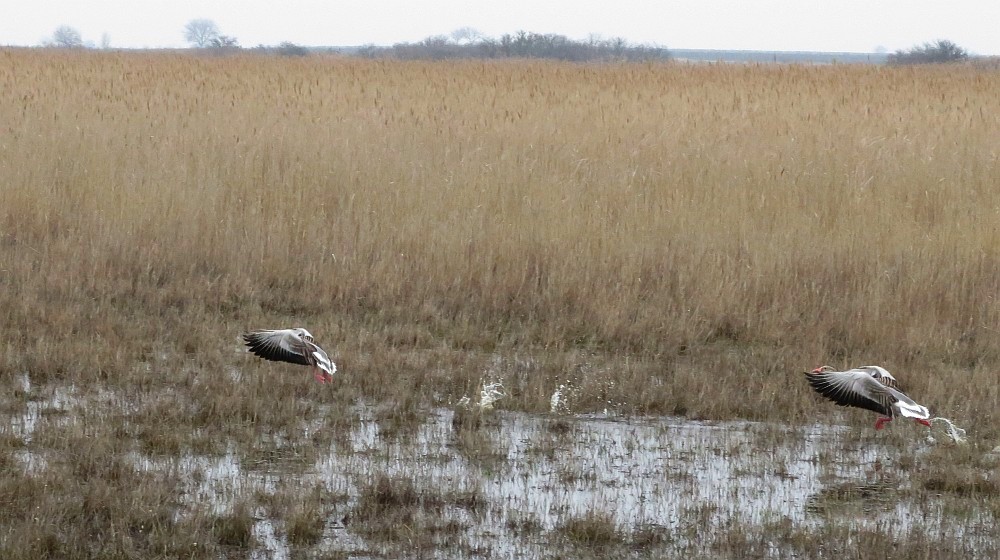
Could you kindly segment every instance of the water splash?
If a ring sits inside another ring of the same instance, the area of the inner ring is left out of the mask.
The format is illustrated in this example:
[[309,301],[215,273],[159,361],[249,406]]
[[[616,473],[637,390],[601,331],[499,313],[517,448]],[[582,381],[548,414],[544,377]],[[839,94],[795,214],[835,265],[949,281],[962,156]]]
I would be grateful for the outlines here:
[[567,408],[563,395],[563,391],[567,388],[562,383],[553,394],[550,399],[550,413],[557,413]]
[[[944,425],[941,431],[946,436],[951,439],[953,443],[961,445],[967,444],[966,431],[963,429],[958,427],[949,419],[941,417],[935,417],[930,419],[932,426],[932,433],[935,423]],[[936,443],[933,433],[928,435],[928,440],[933,443]]]
[[506,396],[502,384],[498,381],[483,385],[480,394],[480,400],[479,405],[481,409],[485,410],[492,409],[494,403]]
[[495,403],[506,396],[502,383],[498,381],[483,383],[480,389],[480,394],[478,402],[473,403],[469,397],[465,396],[458,401],[457,405],[467,409],[477,408],[481,410],[488,410],[492,409]]
[[570,383],[560,384],[550,399],[550,412],[554,414],[558,413],[565,414],[572,414],[572,403],[576,396],[576,388]]

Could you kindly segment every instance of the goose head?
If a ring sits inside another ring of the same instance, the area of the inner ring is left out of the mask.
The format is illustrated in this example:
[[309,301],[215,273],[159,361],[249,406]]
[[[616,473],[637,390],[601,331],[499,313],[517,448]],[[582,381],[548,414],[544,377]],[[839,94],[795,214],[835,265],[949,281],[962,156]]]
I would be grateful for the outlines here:
[[299,337],[309,342],[313,342],[313,337],[309,331],[304,328],[298,327],[292,329]]

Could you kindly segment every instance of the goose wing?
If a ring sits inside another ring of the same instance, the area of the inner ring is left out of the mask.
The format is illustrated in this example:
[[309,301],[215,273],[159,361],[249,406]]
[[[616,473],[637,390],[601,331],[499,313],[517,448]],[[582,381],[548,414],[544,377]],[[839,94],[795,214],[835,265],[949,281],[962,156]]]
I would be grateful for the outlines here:
[[281,330],[259,330],[244,334],[243,338],[246,345],[251,352],[259,357],[269,360],[286,362],[303,365],[310,365],[309,357],[312,351],[309,345],[316,346],[304,340],[294,329],[283,329]]
[[863,371],[868,373],[872,377],[884,385],[901,391],[902,390],[897,379],[887,370],[885,368],[878,366],[863,366],[850,371]]
[[888,416],[892,416],[892,405],[899,400],[895,394],[906,396],[884,385],[874,378],[867,371],[851,370],[843,372],[833,372],[807,373],[807,380],[816,392],[839,405],[855,407],[864,409]]

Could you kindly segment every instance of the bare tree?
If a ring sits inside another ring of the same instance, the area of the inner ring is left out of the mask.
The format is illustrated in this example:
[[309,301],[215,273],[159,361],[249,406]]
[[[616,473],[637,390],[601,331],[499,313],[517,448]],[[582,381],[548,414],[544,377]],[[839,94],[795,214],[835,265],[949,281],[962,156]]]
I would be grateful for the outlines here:
[[917,46],[905,51],[898,50],[888,56],[888,63],[897,65],[920,64],[931,64],[966,61],[969,57],[968,51],[949,40],[939,40],[933,43],[925,43],[921,46]]
[[240,49],[238,41],[235,37],[223,35],[219,35],[210,41],[209,46],[216,49]]
[[483,37],[469,43],[457,43],[442,35],[431,36],[418,43],[399,43],[389,47],[366,46],[357,50],[356,54],[365,58],[433,59],[494,58],[523,57],[528,58],[549,58],[570,61],[662,61],[670,59],[670,53],[666,48],[655,46],[630,44],[623,38],[602,39],[594,34],[585,42],[571,40],[565,36],[553,34],[542,34],[520,31],[515,34],[506,34],[498,39]]
[[100,48],[106,50],[111,48],[111,42],[110,35],[106,32],[102,33]]
[[195,19],[187,23],[184,30],[184,38],[193,46],[199,48],[211,47],[213,40],[220,38],[220,32],[215,22],[208,19]]
[[62,48],[82,48],[84,44],[80,33],[75,28],[65,25],[57,28],[54,33],[50,45]]
[[275,52],[282,56],[300,57],[309,55],[309,49],[303,46],[287,41],[281,43],[276,47]]
[[450,34],[452,39],[457,43],[462,44],[472,43],[482,38],[482,34],[477,30],[471,27],[462,27],[455,30]]

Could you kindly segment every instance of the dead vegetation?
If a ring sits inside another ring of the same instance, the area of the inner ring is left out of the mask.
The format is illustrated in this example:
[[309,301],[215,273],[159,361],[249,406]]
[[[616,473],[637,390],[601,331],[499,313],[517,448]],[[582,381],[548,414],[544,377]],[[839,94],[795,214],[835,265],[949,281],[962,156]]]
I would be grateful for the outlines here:
[[[937,409],[961,404],[954,378],[988,376],[1000,357],[996,336],[998,279],[996,167],[991,153],[996,75],[969,68],[890,69],[867,67],[570,66],[550,63],[395,63],[322,58],[298,64],[259,58],[192,59],[184,56],[4,51],[2,56],[20,72],[1,74],[8,140],[0,156],[5,175],[0,214],[4,323],[3,371],[30,372],[34,381],[108,382],[151,390],[178,386],[210,399],[234,364],[237,332],[255,325],[308,324],[337,354],[350,392],[375,399],[477,383],[468,353],[587,356],[580,399],[585,409],[618,399],[641,412],[780,418],[800,414],[808,393],[794,390],[789,407],[771,410],[774,374],[829,361],[848,365],[873,360],[906,372],[914,393],[933,395]],[[243,373],[266,381],[276,406],[335,395],[299,385],[295,374],[270,366]],[[543,411],[567,360],[542,356],[542,387],[517,394],[504,406]],[[750,390],[721,409],[700,394]],[[727,372],[706,381],[685,378],[685,370]],[[220,423],[252,419],[236,399],[232,414]],[[221,409],[207,401],[198,413],[211,417]],[[973,398],[968,413],[990,410]]]
[[[978,422],[975,437],[988,450],[996,436],[1000,264],[995,130],[1000,129],[999,75],[969,67],[898,69],[867,67],[572,65],[539,62],[443,63],[241,57],[201,59],[171,54],[1,50],[0,55],[0,359],[1,411],[12,420],[0,436],[4,527],[1,557],[216,557],[259,545],[254,517],[267,499],[247,498],[223,512],[192,507],[178,478],[138,467],[133,457],[168,462],[189,456],[233,456],[258,477],[279,469],[306,473],[332,449],[350,453],[358,401],[372,405],[379,444],[407,446],[434,405],[452,405],[490,379],[506,388],[498,408],[547,413],[557,387],[573,387],[570,412],[683,415],[694,419],[802,422],[817,403],[806,386],[788,381],[805,367],[879,362],[906,379],[909,394],[962,425]],[[473,551],[465,517],[489,511],[481,496],[417,491],[414,479],[393,474],[341,492],[358,500],[348,518],[370,520],[367,536],[378,542]],[[307,325],[341,366],[334,387],[320,386],[292,367],[256,361],[242,352],[236,335],[251,327]],[[448,443],[486,477],[511,468],[488,414],[456,413]],[[954,471],[945,463],[919,474],[916,492],[995,500],[997,482],[972,458]],[[335,508],[323,494],[295,507],[265,508],[293,545],[307,548],[325,540]],[[641,548],[666,536],[603,523],[597,514],[560,525],[564,541]],[[577,430],[557,419],[534,448],[539,461],[558,456]],[[520,535],[550,531],[527,515],[507,529]],[[792,531],[789,549],[816,543]],[[465,512],[434,521],[440,510]],[[865,534],[876,546],[896,546]]]
[[461,508],[471,512],[480,511],[484,506],[482,498],[477,492],[456,492],[440,489],[423,488],[418,490],[413,480],[404,476],[392,476],[380,474],[371,482],[361,487],[357,504],[348,517],[347,525],[354,531],[376,543],[387,543],[401,546],[405,549],[420,550],[429,550],[435,547],[452,548],[462,543],[459,538],[469,526],[446,513],[446,508]]
[[624,544],[625,540],[623,533],[618,527],[613,517],[605,511],[596,511],[592,510],[580,515],[567,518],[557,529],[558,533],[572,544],[600,552],[606,551],[609,547]]

